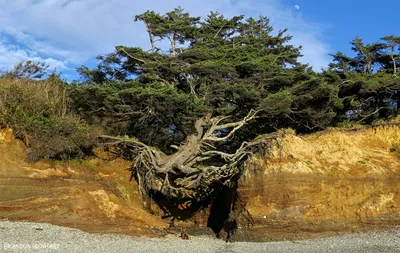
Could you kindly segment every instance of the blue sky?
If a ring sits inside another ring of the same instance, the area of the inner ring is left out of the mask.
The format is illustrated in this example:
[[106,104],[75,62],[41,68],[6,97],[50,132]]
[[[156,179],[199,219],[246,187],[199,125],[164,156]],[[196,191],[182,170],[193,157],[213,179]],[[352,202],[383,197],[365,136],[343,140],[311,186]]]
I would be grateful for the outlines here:
[[303,45],[303,62],[310,63],[316,71],[327,66],[331,59],[328,54],[338,51],[350,53],[349,41],[357,35],[362,37],[367,42],[375,42],[381,37],[391,34],[400,35],[400,30],[396,21],[397,12],[400,8],[400,2],[384,0],[379,1],[365,0],[339,0],[333,1],[319,0],[168,0],[68,0],[0,0],[0,69],[7,70],[17,62],[29,59],[43,61],[62,72],[64,77],[70,80],[76,77],[75,68],[81,64],[94,66],[96,55],[111,52],[116,44],[149,48],[147,36],[142,24],[133,22],[132,17],[149,9],[164,13],[180,5],[193,15],[204,16],[211,10],[217,10],[228,16],[243,14],[250,16],[268,15],[276,30],[287,28],[293,37],[292,44]]
[[335,51],[342,51],[351,54],[351,47],[349,43],[355,36],[359,36],[363,38],[365,42],[370,43],[376,42],[382,37],[393,34],[400,36],[400,27],[398,22],[398,18],[400,7],[400,1],[379,0],[336,0],[332,1],[322,0],[285,0],[281,1],[286,5],[297,5],[301,6],[300,10],[303,16],[306,20],[316,22],[324,26],[323,33],[323,38],[330,46]]

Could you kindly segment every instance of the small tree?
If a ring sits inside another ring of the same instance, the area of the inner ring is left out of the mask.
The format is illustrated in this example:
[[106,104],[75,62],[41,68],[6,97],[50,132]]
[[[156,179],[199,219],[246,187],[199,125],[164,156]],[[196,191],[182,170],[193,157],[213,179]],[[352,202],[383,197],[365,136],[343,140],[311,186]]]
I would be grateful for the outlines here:
[[162,24],[164,21],[163,17],[159,14],[154,12],[155,11],[145,11],[147,12],[141,14],[134,17],[134,21],[142,21],[144,24],[149,37],[149,39],[151,46],[151,52],[154,53],[159,49],[156,46],[156,42],[162,40],[163,38]]
[[384,47],[386,49],[386,53],[390,58],[393,65],[393,73],[396,74],[397,72],[397,61],[399,61],[400,57],[400,55],[397,53],[399,48],[400,42],[400,38],[399,36],[389,35],[391,36],[386,36],[380,39],[383,40],[385,42]]
[[191,17],[189,13],[185,13],[181,7],[178,7],[162,16],[158,14],[153,11],[146,11],[145,13],[135,16],[135,21],[142,21],[145,25],[146,29],[148,33],[150,42],[152,47],[151,52],[154,53],[158,49],[155,44],[157,41],[161,41],[167,38],[171,46],[170,51],[172,56],[176,56],[178,48],[177,47],[178,44],[183,44],[187,41],[192,37],[194,32],[197,28],[196,26],[201,18],[197,17]]
[[15,65],[12,71],[6,73],[6,75],[12,78],[25,79],[39,79],[46,75],[49,67],[46,63],[42,62],[28,60],[26,61],[20,62]]
[[355,59],[357,61],[358,65],[359,66],[363,66],[363,73],[366,74],[371,74],[373,70],[373,65],[377,62],[381,55],[382,51],[383,48],[384,50],[384,46],[382,43],[364,44],[363,40],[359,37],[357,36],[356,38],[351,41],[352,47],[353,45],[352,50],[358,54]]
[[343,54],[342,52],[339,52],[335,54],[330,54],[333,58],[333,59],[332,63],[329,64],[329,68],[332,70],[336,70],[341,71],[344,73],[347,73],[356,67],[357,64],[355,60],[354,59]]

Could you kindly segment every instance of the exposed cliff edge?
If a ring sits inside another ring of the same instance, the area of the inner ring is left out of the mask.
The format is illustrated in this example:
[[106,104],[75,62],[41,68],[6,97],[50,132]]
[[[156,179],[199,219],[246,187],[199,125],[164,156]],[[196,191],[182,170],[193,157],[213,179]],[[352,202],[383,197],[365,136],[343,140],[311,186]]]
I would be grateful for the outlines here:
[[[400,220],[400,153],[398,149],[400,142],[400,127],[396,125],[388,125],[351,131],[334,129],[306,136],[297,136],[288,131],[274,142],[268,154],[261,154],[253,158],[248,164],[247,174],[241,179],[239,191],[256,222],[256,228],[282,230],[277,228],[287,228],[293,233],[298,228],[316,232],[329,229],[325,224],[343,224],[353,230],[364,224],[383,225],[398,225]],[[14,139],[11,130],[2,130],[0,134],[0,219],[39,221],[79,228],[87,231],[100,232],[118,232],[137,235],[161,235],[161,230],[169,225],[157,215],[152,215],[145,211],[135,182],[129,182],[129,171],[124,170],[131,164],[121,159],[109,159],[108,155],[99,151],[96,157],[80,162],[75,161],[65,162],[47,161],[30,164],[25,162],[26,147],[19,141]],[[204,218],[200,225],[206,223]],[[308,224],[315,224],[312,228]],[[337,229],[336,225],[330,227]]]
[[159,230],[168,226],[159,216],[152,215],[143,209],[141,199],[137,190],[136,182],[129,182],[130,174],[126,169],[131,163],[120,159],[109,159],[108,154],[97,152],[98,156],[84,161],[61,162],[57,161],[43,161],[32,164],[24,162],[27,149],[22,142],[13,138],[12,130],[2,130],[0,134],[0,219],[37,221],[78,228],[89,232],[116,233],[123,233],[135,235],[160,235]]
[[269,224],[273,221],[278,224],[291,224],[296,227],[298,224],[313,223],[340,225],[340,229],[346,226],[353,231],[363,225],[398,225],[400,220],[400,154],[398,149],[400,142],[400,127],[396,125],[387,125],[354,130],[342,130],[334,129],[315,134],[303,136],[296,136],[289,131],[281,138],[276,140],[269,154],[256,156],[249,165],[249,170],[259,172],[247,174],[247,180],[242,180],[240,190],[247,203],[248,210],[261,223]]

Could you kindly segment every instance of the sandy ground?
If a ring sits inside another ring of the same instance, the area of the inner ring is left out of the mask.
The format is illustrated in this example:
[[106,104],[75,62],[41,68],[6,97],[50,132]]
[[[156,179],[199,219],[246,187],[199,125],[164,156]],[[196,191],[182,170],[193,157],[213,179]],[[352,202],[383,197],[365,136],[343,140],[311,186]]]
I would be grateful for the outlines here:
[[302,252],[306,253],[315,252],[353,252],[400,252],[400,231],[392,230],[391,231],[357,234],[310,240],[261,243],[240,242],[234,243],[226,243],[221,240],[208,237],[191,237],[190,240],[182,240],[174,236],[162,239],[149,239],[149,238],[114,235],[99,235],[91,234],[75,229],[40,223],[15,222],[3,221],[0,224],[0,252],[94,252],[98,253],[103,252],[179,252],[188,252],[192,253],[199,252],[210,252],[220,253],[225,252],[229,253],[240,252]]

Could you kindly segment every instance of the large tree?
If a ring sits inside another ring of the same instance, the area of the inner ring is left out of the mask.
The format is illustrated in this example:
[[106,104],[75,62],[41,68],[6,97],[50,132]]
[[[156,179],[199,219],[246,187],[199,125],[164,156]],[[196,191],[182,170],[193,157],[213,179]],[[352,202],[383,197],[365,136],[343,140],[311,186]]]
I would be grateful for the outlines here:
[[[289,44],[291,37],[284,30],[274,33],[267,17],[244,19],[243,15],[228,18],[217,12],[212,12],[203,20],[189,15],[179,8],[162,16],[153,12],[146,12],[135,17],[145,23],[151,46],[150,51],[135,47],[117,46],[115,52],[99,57],[101,62],[95,71],[82,66],[79,70],[85,79],[85,85],[77,85],[72,94],[74,107],[88,120],[100,122],[109,129],[111,135],[102,137],[133,160],[132,175],[137,181],[144,196],[150,195],[159,200],[171,199],[173,203],[190,202],[193,210],[206,205],[226,188],[234,189],[244,169],[244,163],[260,146],[268,142],[268,138],[254,138],[257,136],[275,131],[277,127],[292,127],[305,131],[325,128],[334,117],[336,86],[331,86],[321,79],[307,66],[298,62],[301,48]],[[157,50],[159,44],[161,49],[164,41],[170,42],[168,50]],[[114,137],[121,134],[127,137]],[[177,44],[182,45],[178,51]]]

